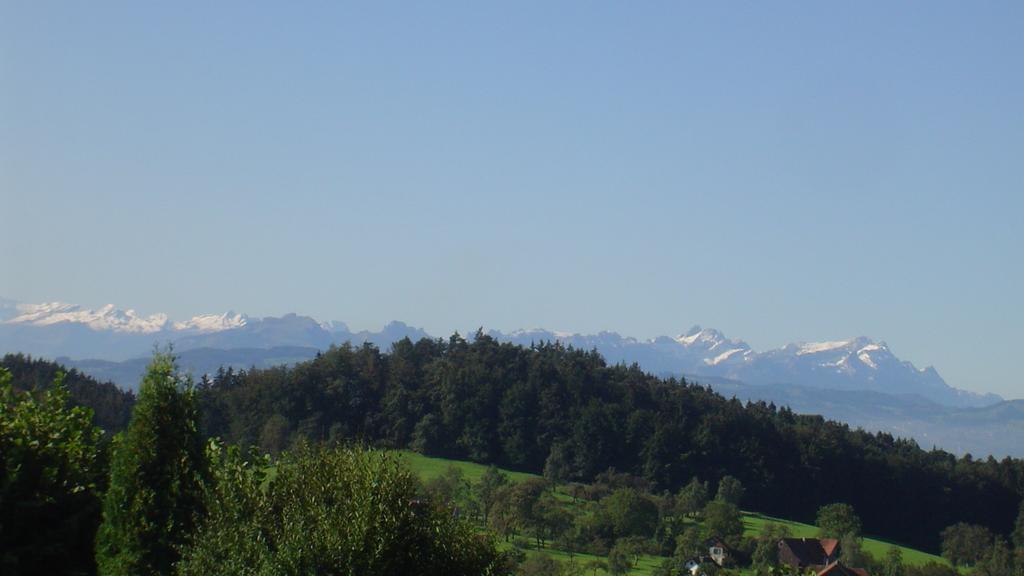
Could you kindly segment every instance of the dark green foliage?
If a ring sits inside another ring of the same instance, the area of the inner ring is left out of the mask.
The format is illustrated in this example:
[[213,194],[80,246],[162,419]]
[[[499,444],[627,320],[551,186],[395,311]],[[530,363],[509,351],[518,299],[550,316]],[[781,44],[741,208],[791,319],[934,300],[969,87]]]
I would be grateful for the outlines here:
[[633,566],[632,552],[629,546],[622,542],[617,542],[609,552],[607,562],[608,572],[613,575],[625,575]]
[[104,462],[100,445],[101,431],[91,424],[92,414],[88,409],[68,406],[69,393],[59,373],[43,393],[16,392],[12,386],[10,373],[0,367],[0,572],[6,575],[35,574],[86,573],[93,571],[92,544],[99,515],[98,491],[104,482]]
[[528,558],[521,564],[516,571],[517,576],[560,576],[564,573],[563,568],[561,563],[553,559],[548,554],[537,554]]
[[705,538],[721,538],[734,547],[738,547],[743,531],[742,517],[739,510],[735,505],[723,500],[714,500],[706,505],[702,513],[704,534]]
[[191,387],[178,376],[172,357],[156,353],[140,386],[139,396],[127,429],[115,438],[111,466],[110,485],[103,504],[103,519],[97,538],[96,559],[101,575],[169,574],[179,555],[179,547],[186,543],[203,508],[203,484],[209,476],[204,442],[199,430],[199,416]]
[[283,455],[276,465],[276,475],[268,481],[265,474],[267,462],[255,457],[243,458],[237,449],[214,448],[214,480],[207,503],[208,513],[190,547],[184,553],[178,571],[181,576],[316,574],[322,576],[357,575],[364,576],[410,574],[448,576],[498,574],[505,561],[489,538],[476,534],[445,505],[418,499],[418,481],[391,454],[348,448],[301,448]]
[[681,567],[688,560],[695,559],[706,553],[704,549],[704,537],[701,532],[697,527],[692,526],[685,529],[677,536],[674,556],[678,561],[678,563]]
[[1015,549],[1024,550],[1024,499],[1022,499],[1012,535],[1011,542]]
[[480,505],[484,523],[488,522],[490,513],[494,506],[499,492],[502,488],[509,484],[509,480],[507,476],[491,464],[483,474],[478,482],[473,488],[474,493]]
[[881,576],[903,576],[905,574],[901,548],[893,546],[888,551],[882,562],[882,569]]
[[778,540],[790,537],[790,529],[785,525],[769,522],[764,525],[757,539],[751,559],[751,564],[758,576],[765,576],[774,572],[778,565]]
[[819,528],[819,535],[823,538],[842,538],[848,534],[858,538],[861,534],[861,522],[853,507],[844,503],[834,503],[819,508],[816,519],[816,523]]
[[745,490],[741,482],[732,476],[726,475],[720,480],[716,494],[716,499],[730,503],[738,507],[740,506]]
[[694,477],[681,489],[676,497],[676,513],[685,516],[695,516],[700,513],[709,501],[709,488],[707,482],[700,482],[698,478]]
[[904,570],[905,576],[957,576],[958,572],[947,564],[930,561],[922,565],[917,566],[909,565],[904,566]]
[[987,527],[963,523],[958,523],[944,529],[941,534],[942,542],[942,556],[955,566],[971,566],[983,557],[991,545],[994,539],[994,535]]
[[56,363],[20,354],[6,354],[0,362],[0,367],[6,368],[13,376],[13,389],[21,391],[44,390],[54,381],[59,373],[63,374],[63,382],[69,392],[69,405],[89,408],[92,415],[92,422],[110,436],[124,429],[127,425],[135,399],[133,392],[122,390],[110,382],[102,383],[74,369],[69,370]]
[[[635,366],[608,366],[598,354],[545,343],[528,348],[500,343],[480,333],[471,343],[464,339],[401,341],[386,355],[370,345],[337,347],[293,368],[220,373],[201,389],[205,431],[244,446],[261,444],[267,421],[277,415],[287,421],[289,432],[314,440],[347,438],[388,446],[411,447],[427,454],[490,463],[541,474],[547,463],[550,476],[589,481],[612,466],[662,490],[677,491],[692,478],[718,479],[730,474],[742,484],[742,505],[769,514],[810,522],[822,505],[841,500],[855,507],[867,532],[937,551],[941,528],[956,522],[982,523],[1003,534],[1012,532],[1024,482],[1024,461],[958,458],[946,452],[921,450],[914,442],[867,432],[767,404],[730,401],[699,385],[647,375]],[[691,500],[680,495],[678,508],[695,515],[703,506],[701,494]],[[596,486],[588,498],[599,498],[602,487]]]
[[1014,576],[1013,552],[1002,537],[996,537],[977,563],[974,569],[973,574],[977,576]]
[[609,496],[601,500],[592,520],[593,530],[604,537],[613,540],[617,540],[633,536],[648,538],[653,535],[658,523],[658,512],[656,504],[646,495],[633,488],[620,488]]

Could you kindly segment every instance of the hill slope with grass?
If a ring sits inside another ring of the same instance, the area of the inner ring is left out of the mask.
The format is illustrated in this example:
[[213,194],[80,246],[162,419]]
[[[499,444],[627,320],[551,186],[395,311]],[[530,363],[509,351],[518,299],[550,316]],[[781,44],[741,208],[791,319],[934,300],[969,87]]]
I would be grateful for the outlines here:
[[[505,475],[511,483],[544,482],[541,475],[492,467],[473,462],[426,456],[412,451],[396,451],[404,463],[429,487],[455,478],[456,483],[461,482],[471,490],[482,483],[490,468]],[[608,560],[607,554],[603,555],[565,549],[564,541],[551,541],[540,547],[533,539],[519,535],[505,541],[503,548],[520,550],[526,558],[541,555],[581,568],[589,567],[597,573],[607,573],[600,566],[607,566]],[[818,538],[819,527],[812,525],[744,510],[739,514],[742,525],[742,537],[748,541],[756,541],[768,531],[782,528],[793,538]],[[861,549],[877,562],[887,557],[892,549],[898,550],[906,567],[921,567],[931,564],[948,566],[948,562],[941,557],[906,546],[871,537],[863,537],[860,541]],[[549,487],[556,497],[552,500],[568,511],[577,506],[576,514],[583,519],[595,512],[579,504],[580,496],[586,489],[575,483],[560,483]],[[672,554],[653,554],[648,551],[637,551],[628,574],[661,574],[662,565],[672,560]],[[749,565],[736,565],[732,569],[735,573],[751,576],[757,571]],[[697,518],[685,521],[685,525],[700,528],[704,523]],[[481,531],[490,529],[481,523],[477,525]]]

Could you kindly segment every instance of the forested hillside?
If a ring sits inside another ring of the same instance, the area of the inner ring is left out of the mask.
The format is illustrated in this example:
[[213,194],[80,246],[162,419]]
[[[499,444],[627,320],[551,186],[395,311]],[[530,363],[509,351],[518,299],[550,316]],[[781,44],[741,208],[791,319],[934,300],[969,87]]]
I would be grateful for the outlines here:
[[730,474],[747,486],[746,507],[775,515],[809,522],[822,504],[847,501],[860,512],[867,532],[937,551],[940,530],[959,521],[981,524],[1008,535],[1021,499],[1024,465],[1020,460],[978,460],[920,448],[913,442],[851,429],[847,426],[763,403],[746,404],[723,397],[702,386],[648,375],[637,367],[608,366],[599,354],[551,344],[524,347],[500,343],[479,332],[471,342],[457,336],[444,340],[399,341],[387,354],[372,346],[332,348],[311,361],[293,367],[242,372],[222,371],[198,386],[206,433],[273,452],[287,447],[298,437],[327,440],[358,439],[378,445],[412,448],[427,454],[485,462],[564,479],[588,480],[609,467],[639,475],[664,489],[675,490],[695,477],[713,482]]
[[14,389],[23,391],[44,390],[50,387],[59,371],[64,373],[64,380],[70,395],[72,405],[89,407],[93,412],[93,423],[108,433],[114,433],[126,427],[136,398],[132,392],[124,390],[109,382],[101,382],[74,369],[68,369],[52,362],[20,354],[6,354],[0,360],[0,368],[6,368],[13,376],[12,384]]

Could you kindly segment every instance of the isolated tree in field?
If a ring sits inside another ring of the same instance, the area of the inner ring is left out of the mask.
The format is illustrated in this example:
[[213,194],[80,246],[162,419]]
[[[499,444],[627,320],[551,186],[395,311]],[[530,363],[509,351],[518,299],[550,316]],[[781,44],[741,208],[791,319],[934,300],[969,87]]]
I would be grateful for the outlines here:
[[191,383],[180,378],[171,355],[158,353],[154,357],[141,384],[138,398],[128,428],[115,438],[112,460],[110,485],[103,502],[103,520],[97,536],[96,556],[100,575],[170,574],[179,556],[179,547],[186,543],[203,509],[203,483],[208,477],[208,464],[204,442],[199,430],[199,416]]
[[958,523],[948,527],[941,532],[941,542],[942,556],[955,566],[971,566],[983,557],[994,540],[994,535],[989,529],[983,526],[964,523]]
[[9,575],[49,573],[87,573],[93,571],[92,542],[99,517],[100,502],[97,495],[104,477],[100,445],[101,431],[92,425],[92,412],[86,408],[68,408],[69,393],[60,374],[46,392],[14,392],[9,372],[0,367],[0,552],[0,571]]
[[851,534],[859,538],[861,534],[861,522],[854,509],[851,505],[843,503],[833,503],[819,508],[816,521],[819,529],[819,535],[824,538],[842,538],[847,535]]
[[741,505],[741,501],[745,492],[744,488],[739,480],[732,476],[727,475],[720,480],[716,494],[716,499],[724,501],[733,504],[738,507]]

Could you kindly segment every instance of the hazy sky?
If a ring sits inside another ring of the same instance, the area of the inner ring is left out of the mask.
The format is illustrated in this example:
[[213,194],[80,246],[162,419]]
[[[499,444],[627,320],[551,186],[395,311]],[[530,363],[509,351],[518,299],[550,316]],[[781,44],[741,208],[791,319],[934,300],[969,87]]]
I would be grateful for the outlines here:
[[59,300],[93,306],[110,303],[177,318],[232,309],[258,316],[297,312],[371,329],[397,318],[439,335],[474,327],[609,330],[640,337],[677,334],[700,322],[764,349],[796,340],[827,340],[862,335],[886,341],[896,354],[921,366],[934,365],[952,386],[1024,398],[1021,358],[1024,281],[1024,2],[797,3],[515,2],[502,3],[2,2],[0,9],[0,295],[28,302]]

